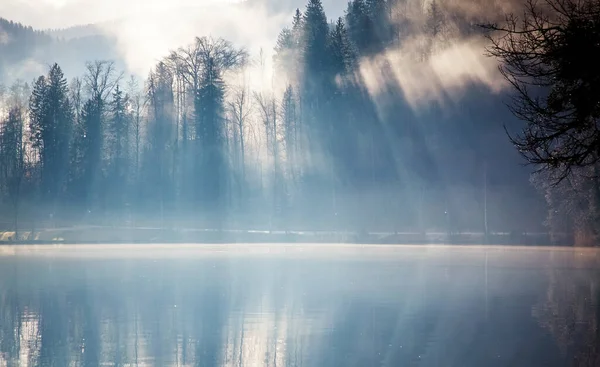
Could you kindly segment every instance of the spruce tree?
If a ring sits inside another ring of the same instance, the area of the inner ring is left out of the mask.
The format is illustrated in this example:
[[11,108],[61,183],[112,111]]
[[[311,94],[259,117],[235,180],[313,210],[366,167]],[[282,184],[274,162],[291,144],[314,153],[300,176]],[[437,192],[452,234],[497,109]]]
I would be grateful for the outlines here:
[[107,130],[108,149],[111,156],[111,174],[113,178],[122,184],[126,174],[125,170],[127,166],[128,158],[130,115],[127,110],[128,96],[123,94],[123,92],[117,84],[110,103],[110,117]]
[[320,0],[310,0],[303,15],[303,72],[300,87],[301,93],[303,124],[306,128],[307,138],[310,144],[308,148],[309,154],[317,153],[319,144],[317,137],[322,136],[322,127],[320,122],[327,120],[326,111],[328,86],[330,82],[327,70],[329,70],[327,48],[329,26]]
[[165,207],[172,191],[173,185],[171,181],[172,174],[173,140],[174,131],[173,127],[174,117],[173,107],[175,102],[172,88],[173,76],[165,62],[160,62],[150,76],[148,82],[148,96],[149,118],[147,136],[147,148],[144,165],[144,174],[146,182],[145,191],[148,198],[155,198],[149,202],[159,207],[154,206],[148,209],[160,210],[162,219]]
[[328,53],[330,57],[330,66],[334,77],[339,75],[344,76],[344,74],[352,71],[355,63],[355,58],[343,19],[340,17],[337,21],[334,29],[330,36],[330,40],[328,44]]
[[38,150],[41,169],[41,187],[42,199],[49,200],[55,211],[57,200],[64,189],[68,171],[69,146],[73,121],[73,111],[68,95],[67,82],[61,68],[55,63],[50,69],[47,78],[41,77],[35,83],[30,101],[30,125],[33,147]]
[[81,189],[83,202],[87,209],[91,211],[98,198],[98,191],[100,188],[102,158],[103,136],[103,125],[102,127],[104,105],[102,100],[97,94],[95,97],[87,100],[83,107],[82,116],[83,137],[82,144],[82,165],[81,169],[82,173]]
[[284,132],[284,138],[285,148],[288,166],[288,174],[293,178],[296,176],[296,170],[297,142],[297,116],[295,96],[292,86],[288,84],[283,96],[281,105],[282,121]]
[[348,7],[346,13],[346,22],[350,39],[358,51],[360,55],[367,55],[371,53],[373,49],[375,39],[373,22],[370,16],[365,0],[353,0],[348,3]]
[[47,124],[48,114],[47,91],[47,85],[45,76],[41,76],[35,81],[30,99],[29,107],[30,125],[30,137],[32,145],[41,154],[44,144],[44,132]]
[[306,67],[305,71],[309,73],[318,74],[326,68],[326,51],[329,27],[325,13],[322,5],[321,0],[309,0],[303,18],[303,22],[304,62]]
[[372,47],[372,52],[379,52],[383,50],[390,40],[391,31],[389,22],[387,5],[385,0],[365,0],[365,5],[373,28],[372,39],[373,44]]
[[19,238],[18,229],[18,222],[19,204],[21,197],[21,190],[26,168],[24,156],[25,154],[25,147],[23,139],[23,128],[24,118],[22,108],[14,106],[10,108],[7,119],[0,126],[0,177],[2,184],[3,193],[6,197],[12,206],[15,233],[15,237]]

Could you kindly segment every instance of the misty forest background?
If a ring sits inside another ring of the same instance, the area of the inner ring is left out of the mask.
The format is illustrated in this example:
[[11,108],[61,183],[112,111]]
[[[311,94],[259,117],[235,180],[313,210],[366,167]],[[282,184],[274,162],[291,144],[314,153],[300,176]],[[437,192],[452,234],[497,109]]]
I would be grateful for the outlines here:
[[[278,37],[273,52],[251,53],[227,40],[203,34],[159,60],[144,80],[130,74],[110,39],[99,34],[85,34],[89,27],[42,31],[0,18],[0,179],[2,228],[11,230],[83,225],[154,226],[237,229],[482,232],[590,232],[592,205],[571,207],[573,192],[530,179],[535,167],[527,166],[505,133],[519,132],[523,127],[505,105],[511,91],[495,91],[472,80],[461,90],[417,106],[394,77],[398,67],[391,58],[380,58],[396,49],[412,65],[424,64],[465,38],[483,38],[482,19],[453,10],[451,1],[351,0],[343,18],[329,19],[320,0],[309,0],[305,8],[296,11]],[[26,67],[36,60],[50,66],[41,76]],[[447,67],[465,62],[459,53],[454,55]],[[376,66],[377,93],[373,93],[374,74],[365,65]],[[586,191],[583,202],[594,203]],[[502,9],[485,13],[502,16]]]

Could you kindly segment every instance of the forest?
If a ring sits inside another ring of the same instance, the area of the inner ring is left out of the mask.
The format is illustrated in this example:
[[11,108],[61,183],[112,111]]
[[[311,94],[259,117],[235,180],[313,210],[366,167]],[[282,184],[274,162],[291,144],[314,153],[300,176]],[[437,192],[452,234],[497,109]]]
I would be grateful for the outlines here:
[[[504,104],[511,95],[496,71],[496,60],[485,52],[486,28],[479,25],[498,20],[458,7],[452,1],[351,0],[343,17],[328,19],[320,0],[309,0],[304,9],[298,9],[278,36],[272,52],[251,53],[243,46],[212,35],[200,35],[165,55],[143,79],[133,75],[109,57],[86,62],[83,74],[68,79],[60,64],[54,63],[33,81],[18,80],[0,88],[0,178],[2,226],[17,232],[36,228],[87,225],[138,226],[227,229],[485,232],[572,232],[581,217],[593,218],[593,209],[570,204],[586,196],[569,187],[553,185],[524,161],[510,138],[525,126]],[[0,25],[0,38],[14,28],[33,43],[47,35],[5,20]],[[0,66],[10,63],[0,55]],[[503,9],[485,14],[503,15]],[[587,224],[584,233],[596,233]],[[10,47],[9,37],[0,46]]]

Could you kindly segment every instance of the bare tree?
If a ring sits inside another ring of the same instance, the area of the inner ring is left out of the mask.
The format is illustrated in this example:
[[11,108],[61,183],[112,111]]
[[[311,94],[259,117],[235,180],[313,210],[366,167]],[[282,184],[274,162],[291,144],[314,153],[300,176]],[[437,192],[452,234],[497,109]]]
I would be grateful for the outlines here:
[[202,69],[202,63],[200,57],[199,42],[195,42],[185,47],[180,48],[176,51],[173,51],[169,57],[170,61],[176,68],[177,74],[190,86],[192,91],[198,90],[199,86]]
[[13,223],[15,231],[15,241],[19,239],[18,221],[19,219],[19,205],[21,197],[21,191],[22,183],[25,171],[24,157],[25,149],[23,136],[24,114],[24,108],[19,105],[14,105],[10,108],[7,119],[2,124],[0,131],[0,172],[2,181],[4,185],[4,193],[8,198],[12,206],[13,218]]
[[117,74],[113,60],[112,61],[97,60],[93,62],[88,62],[86,65],[86,73],[83,80],[90,96],[90,98],[99,98],[103,101],[106,101],[112,92],[112,91],[122,78],[123,73]]
[[242,186],[245,181],[245,129],[248,118],[252,111],[251,99],[249,97],[249,92],[245,84],[234,90],[228,103],[232,118],[232,122],[234,126],[234,132],[237,136],[239,140],[240,162],[240,166],[242,174]]
[[257,104],[262,121],[265,128],[265,135],[267,151],[272,157],[273,163],[273,177],[272,181],[273,191],[273,202],[274,210],[277,211],[280,203],[282,187],[280,167],[280,149],[278,117],[279,116],[276,99],[271,96],[265,96],[264,94],[255,92],[254,98]]
[[70,93],[70,98],[76,115],[77,121],[80,118],[83,104],[83,97],[82,93],[83,91],[83,83],[82,79],[76,77],[72,79],[69,87]]
[[129,107],[133,116],[132,121],[132,127],[131,132],[133,136],[134,163],[135,165],[134,172],[136,179],[138,179],[140,164],[140,159],[142,139],[142,133],[143,113],[147,102],[142,89],[141,89],[137,80],[134,76],[131,76],[128,82],[127,88],[127,92],[129,95]]
[[554,176],[558,182],[568,176],[574,167],[586,167],[595,165],[600,160],[600,131],[597,126],[600,119],[600,75],[597,70],[600,60],[600,3],[594,0],[526,0],[522,16],[507,14],[504,24],[484,24],[491,44],[488,49],[489,54],[501,62],[500,71],[513,88],[514,94],[510,106],[512,113],[527,124],[521,134],[511,137],[512,141],[527,160],[545,170],[555,171]]

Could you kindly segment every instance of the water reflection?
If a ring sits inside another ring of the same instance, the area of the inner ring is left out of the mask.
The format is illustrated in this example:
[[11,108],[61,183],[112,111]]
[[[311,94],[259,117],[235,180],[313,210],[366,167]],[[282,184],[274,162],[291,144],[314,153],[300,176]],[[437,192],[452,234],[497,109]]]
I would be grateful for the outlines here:
[[0,256],[0,366],[400,366],[533,366],[599,366],[600,318],[599,253],[592,251],[581,253],[559,250],[505,250],[457,249],[440,251],[398,250],[383,254],[376,248],[351,257],[342,251],[335,256],[247,256],[225,253],[215,256],[167,256],[121,257],[22,255]]
[[595,367],[600,366],[600,291],[599,284],[600,278],[590,278],[587,272],[570,271],[561,269],[550,269],[548,273],[549,282],[546,293],[532,309],[532,314],[539,320],[539,324],[554,337],[562,355],[573,355],[573,365]]

